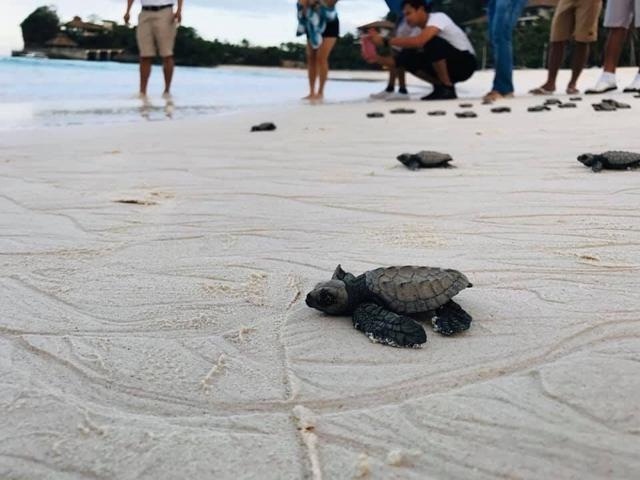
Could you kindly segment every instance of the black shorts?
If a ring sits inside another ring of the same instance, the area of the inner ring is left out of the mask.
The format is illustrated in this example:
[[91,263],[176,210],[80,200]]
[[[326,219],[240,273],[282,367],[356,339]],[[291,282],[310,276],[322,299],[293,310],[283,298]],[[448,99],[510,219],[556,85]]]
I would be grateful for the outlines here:
[[323,33],[323,38],[338,38],[340,35],[340,23],[338,17],[337,19],[327,22],[325,30]]
[[404,49],[396,56],[396,64],[419,77],[421,73],[426,74],[432,77],[437,76],[432,64],[441,60],[446,60],[449,76],[452,82],[456,83],[464,81],[470,78],[477,69],[477,61],[475,56],[471,52],[459,50],[440,37],[435,37],[421,49]]

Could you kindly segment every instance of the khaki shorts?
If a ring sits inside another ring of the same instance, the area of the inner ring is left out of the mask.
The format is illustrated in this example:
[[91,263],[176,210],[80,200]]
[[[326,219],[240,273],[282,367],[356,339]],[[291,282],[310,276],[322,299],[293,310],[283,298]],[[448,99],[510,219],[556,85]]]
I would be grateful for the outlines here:
[[630,28],[635,16],[635,26],[640,28],[640,0],[608,0],[605,12],[604,26],[608,28]]
[[[577,42],[590,43],[597,41],[599,17],[602,9],[602,0],[560,0],[556,8],[552,23],[550,40],[554,42],[570,41],[573,37]],[[620,0],[610,0],[610,3],[615,2]]]
[[136,34],[140,57],[154,57],[158,54],[162,57],[168,57],[173,56],[173,52],[177,30],[177,26],[172,8],[167,8],[157,11],[141,11],[139,16]]

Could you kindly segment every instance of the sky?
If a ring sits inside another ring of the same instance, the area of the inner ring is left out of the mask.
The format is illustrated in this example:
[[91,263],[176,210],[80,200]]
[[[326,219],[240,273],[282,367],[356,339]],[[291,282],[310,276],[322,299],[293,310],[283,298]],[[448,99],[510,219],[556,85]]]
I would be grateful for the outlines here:
[[[246,38],[253,44],[267,46],[296,40],[295,0],[184,0],[183,25],[195,28],[203,38],[211,40],[215,38],[236,42]],[[6,55],[13,49],[22,48],[22,39],[19,24],[36,8],[43,5],[51,5],[55,6],[61,19],[68,22],[75,14],[84,18],[95,15],[103,19],[121,22],[126,6],[126,0],[1,0],[2,10],[0,17],[0,55]],[[385,15],[387,8],[383,0],[339,0],[338,7],[343,32],[354,30],[356,26],[375,20]],[[139,0],[135,0],[134,8],[139,10]]]

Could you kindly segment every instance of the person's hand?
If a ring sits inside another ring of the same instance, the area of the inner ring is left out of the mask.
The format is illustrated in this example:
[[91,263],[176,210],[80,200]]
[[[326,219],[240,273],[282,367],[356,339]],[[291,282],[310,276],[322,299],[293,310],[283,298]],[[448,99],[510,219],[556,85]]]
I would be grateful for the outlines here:
[[383,38],[375,29],[371,28],[368,33],[370,39],[374,45],[379,46],[377,47],[383,46],[384,42]]
[[176,23],[180,24],[182,21],[182,14],[181,10],[177,10],[174,15],[174,19]]
[[130,21],[130,14],[128,10],[123,17],[124,19],[125,25],[129,25]]

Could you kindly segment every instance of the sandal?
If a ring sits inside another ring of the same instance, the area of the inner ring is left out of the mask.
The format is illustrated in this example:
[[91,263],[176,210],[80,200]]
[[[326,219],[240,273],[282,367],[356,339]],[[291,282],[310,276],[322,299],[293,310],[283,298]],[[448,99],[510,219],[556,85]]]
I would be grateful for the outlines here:
[[552,90],[548,90],[543,87],[539,87],[533,89],[529,91],[530,94],[538,96],[548,95],[552,95],[556,92]]

